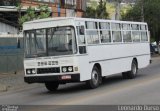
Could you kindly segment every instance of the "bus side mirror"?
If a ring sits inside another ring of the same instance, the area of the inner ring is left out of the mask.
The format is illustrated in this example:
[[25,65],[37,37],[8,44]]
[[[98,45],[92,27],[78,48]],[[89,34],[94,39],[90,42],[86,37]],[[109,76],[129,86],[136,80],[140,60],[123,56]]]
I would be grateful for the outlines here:
[[86,52],[86,46],[79,46],[79,53],[81,54],[85,54]]

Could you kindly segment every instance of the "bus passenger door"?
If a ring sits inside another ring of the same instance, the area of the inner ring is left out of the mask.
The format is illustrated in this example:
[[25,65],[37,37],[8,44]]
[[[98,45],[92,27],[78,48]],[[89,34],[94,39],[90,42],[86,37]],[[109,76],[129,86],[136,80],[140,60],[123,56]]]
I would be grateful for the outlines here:
[[86,46],[86,42],[85,33],[85,29],[83,25],[81,26],[77,26],[77,34],[78,42],[79,54],[86,54],[87,53]]

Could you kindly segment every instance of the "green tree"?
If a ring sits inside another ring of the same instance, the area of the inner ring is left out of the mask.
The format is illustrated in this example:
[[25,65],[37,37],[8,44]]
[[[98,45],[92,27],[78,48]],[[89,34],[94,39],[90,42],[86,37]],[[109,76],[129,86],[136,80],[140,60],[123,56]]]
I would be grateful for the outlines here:
[[35,8],[29,7],[28,9],[27,7],[26,14],[20,17],[19,20],[19,24],[21,27],[24,22],[31,21],[37,19],[48,18],[49,17],[51,12],[50,11],[48,7],[48,5],[39,5],[36,11]]
[[109,15],[109,18],[112,19],[114,17],[115,13],[115,7],[114,3],[111,3],[107,2],[106,5],[107,11]]
[[115,10],[114,15],[115,13],[115,19],[118,20],[121,18],[120,12],[121,8],[120,10],[120,4],[122,0],[106,0],[106,1],[114,3]]
[[97,1],[90,1],[90,6],[95,9],[96,9],[97,5],[98,7]]
[[96,18],[96,9],[95,9],[92,7],[88,7],[87,6],[86,11],[83,16],[83,17],[90,18]]
[[23,23],[29,21],[33,20],[37,18],[35,8],[29,7],[28,9],[27,7],[26,14],[20,18],[19,19],[19,24],[22,26]]
[[121,6],[120,14],[122,18],[132,9],[132,5],[128,4],[126,6],[125,4],[122,8]]
[[39,7],[38,8],[40,13],[37,18],[41,19],[46,18],[50,16],[50,11],[48,7],[48,5],[39,5]]
[[141,8],[139,3],[135,4],[135,6],[129,9],[128,10],[126,13],[121,15],[122,20],[133,21],[141,21]]
[[105,2],[101,0],[100,0],[98,5],[95,7],[96,6],[91,7],[93,6],[87,7],[86,11],[83,16],[83,17],[90,18],[94,18],[107,19],[109,15],[107,11],[106,4],[106,2]]
[[106,2],[104,2],[101,0],[99,2],[99,4],[96,9],[96,15],[97,13],[96,17],[99,18],[103,19],[107,19],[109,15],[107,11],[106,4]]
[[143,21],[148,23],[149,28],[152,39],[154,38],[158,44],[160,40],[160,13],[158,13],[158,10],[160,10],[160,0],[138,0],[134,6],[134,7],[129,10],[125,15],[123,15],[122,19],[124,20],[139,21]]

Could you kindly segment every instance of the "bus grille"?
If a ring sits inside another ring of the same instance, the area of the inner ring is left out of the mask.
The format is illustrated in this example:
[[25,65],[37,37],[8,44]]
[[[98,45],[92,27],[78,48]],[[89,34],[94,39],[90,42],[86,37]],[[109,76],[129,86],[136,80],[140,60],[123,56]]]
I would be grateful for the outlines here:
[[37,70],[37,74],[41,74],[50,73],[60,73],[60,68],[59,67],[55,67],[53,68],[38,68]]

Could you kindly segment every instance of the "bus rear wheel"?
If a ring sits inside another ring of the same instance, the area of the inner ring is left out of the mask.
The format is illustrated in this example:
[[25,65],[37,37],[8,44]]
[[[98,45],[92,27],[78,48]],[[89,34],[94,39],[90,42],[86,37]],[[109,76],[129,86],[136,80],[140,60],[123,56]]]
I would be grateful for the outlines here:
[[45,86],[48,90],[52,92],[57,90],[59,85],[59,83],[55,82],[47,82],[46,81]]
[[131,70],[127,72],[123,72],[122,75],[124,79],[132,79],[136,77],[138,72],[138,65],[136,61],[134,60],[133,59],[131,66]]
[[91,74],[91,79],[86,82],[87,87],[91,89],[97,88],[102,82],[102,78],[100,73],[97,67],[94,67]]

